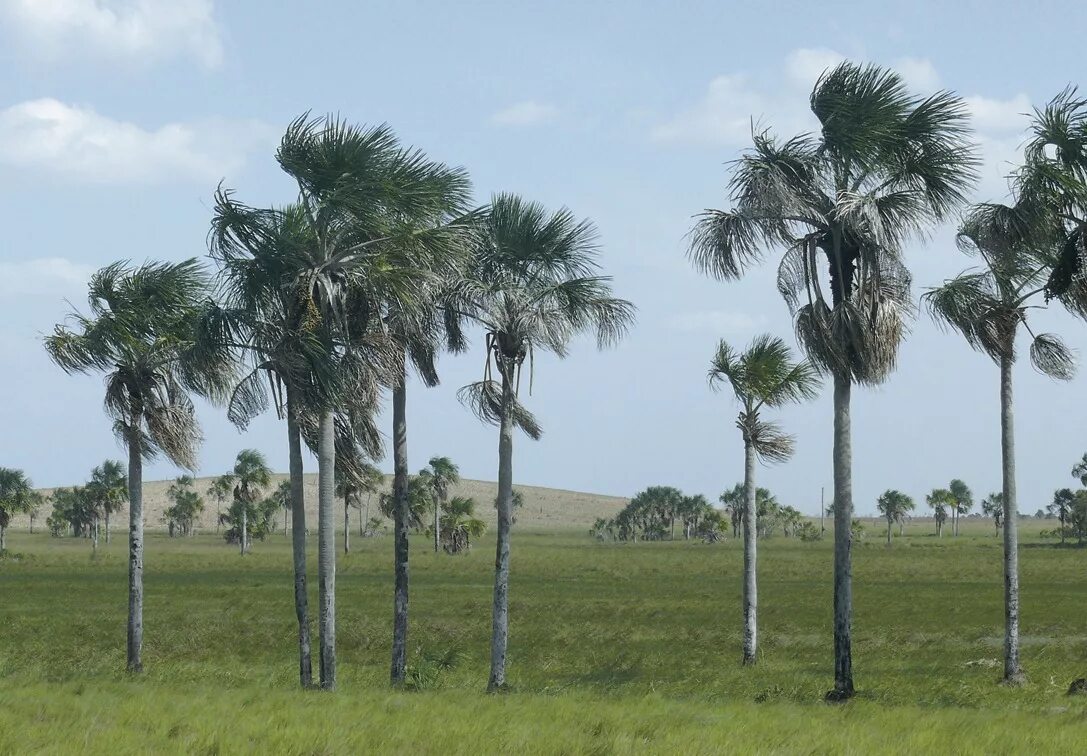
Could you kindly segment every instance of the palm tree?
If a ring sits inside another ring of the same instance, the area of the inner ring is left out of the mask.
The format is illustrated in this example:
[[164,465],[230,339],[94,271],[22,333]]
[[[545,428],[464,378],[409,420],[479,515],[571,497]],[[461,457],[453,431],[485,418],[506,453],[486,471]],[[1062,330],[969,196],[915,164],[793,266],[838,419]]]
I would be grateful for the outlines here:
[[176,529],[183,536],[195,536],[195,522],[204,508],[203,500],[194,489],[195,479],[189,475],[182,475],[177,478],[167,491],[167,498],[174,502],[173,506],[167,509],[164,514],[168,523],[169,535],[173,537]]
[[835,685],[827,699],[842,700],[854,695],[851,658],[852,584],[850,528],[852,519],[850,404],[852,384],[880,384],[894,367],[905,315],[911,310],[909,275],[900,258],[903,244],[959,208],[975,178],[976,157],[968,143],[967,111],[962,99],[946,91],[922,98],[910,95],[897,73],[846,62],[821,75],[811,95],[811,107],[822,128],[818,136],[802,135],[782,142],[765,130],[754,135],[754,149],[738,160],[729,186],[734,209],[703,212],[692,234],[690,256],[697,268],[719,279],[736,279],[763,257],[762,246],[784,247],[777,285],[795,315],[798,340],[813,362],[832,375],[834,383],[834,442],[835,560],[834,607]]
[[1087,488],[1087,454],[1084,454],[1081,460],[1074,465],[1071,471],[1071,475],[1080,481],[1081,485]]
[[[35,490],[31,492],[28,505],[27,512],[29,519],[29,530],[30,534],[34,534],[34,526],[36,521],[40,514],[41,509],[48,498],[40,492]],[[107,532],[107,542],[108,540],[108,530]]]
[[981,503],[983,513],[992,518],[994,522],[995,535],[999,535],[1004,513],[1003,498],[1002,493],[998,492],[989,494]]
[[22,471],[10,468],[0,468],[0,555],[6,550],[6,534],[12,517],[16,514],[30,511],[34,503],[32,483]]
[[454,497],[450,500],[443,501],[441,506],[443,510],[441,529],[443,536],[445,550],[451,554],[461,553],[470,549],[471,539],[480,537],[486,532],[486,525],[484,521],[475,517],[475,503],[473,499],[465,497]]
[[933,489],[931,493],[926,496],[926,504],[933,509],[937,537],[942,537],[942,529],[947,517],[947,509],[954,507],[954,500],[950,491],[946,489]]
[[440,513],[447,503],[450,487],[458,484],[460,480],[459,469],[450,458],[435,456],[430,459],[427,468],[420,472],[420,476],[426,475],[425,479],[432,492],[434,503],[434,519],[433,524],[434,546],[435,554],[440,550],[441,532]]
[[1065,542],[1066,528],[1066,524],[1071,518],[1076,499],[1076,494],[1070,489],[1065,488],[1055,491],[1052,503],[1047,507],[1050,513],[1056,516],[1060,525],[1059,532],[1060,542],[1062,546]]
[[912,498],[905,494],[896,490],[886,490],[877,501],[877,510],[887,519],[887,545],[890,546],[892,542],[892,527],[895,522],[901,523],[915,507]]
[[963,273],[923,296],[937,322],[961,333],[971,347],[989,356],[1000,368],[1001,436],[1004,517],[1005,629],[1004,680],[1012,685],[1025,679],[1019,661],[1019,615],[1017,511],[1013,419],[1012,369],[1016,359],[1016,339],[1021,325],[1031,336],[1030,357],[1035,368],[1054,379],[1069,380],[1075,375],[1072,354],[1057,335],[1045,333],[1034,334],[1026,314],[1044,294],[1045,275],[1053,267],[1055,250],[1046,228],[1037,228],[1032,236],[1022,206],[983,204],[972,207],[958,233],[959,247],[966,253],[980,257],[980,268]]
[[737,352],[723,340],[719,343],[709,371],[710,386],[716,389],[727,382],[741,408],[736,424],[743,438],[745,459],[744,500],[743,664],[748,665],[756,662],[757,612],[757,585],[756,566],[757,514],[755,472],[757,457],[766,462],[784,462],[793,455],[794,439],[783,432],[777,424],[760,418],[762,408],[775,408],[813,398],[819,385],[819,376],[809,361],[796,362],[788,346],[780,339],[765,334],[756,337],[745,351]]
[[960,479],[953,479],[950,483],[948,489],[952,503],[950,508],[953,516],[952,529],[954,537],[959,535],[959,516],[963,514],[967,514],[973,506],[972,492],[968,486]]
[[105,411],[114,420],[114,429],[129,451],[129,597],[127,663],[129,671],[142,671],[143,548],[142,463],[160,452],[180,467],[196,469],[195,455],[200,433],[189,391],[217,399],[224,398],[234,377],[229,355],[218,349],[195,349],[195,327],[208,290],[208,281],[195,259],[177,263],[148,263],[135,267],[120,261],[97,272],[91,279],[89,290],[90,317],[72,313],[73,327],[58,325],[44,343],[52,359],[69,374],[101,372],[106,375]]
[[223,475],[216,477],[208,487],[207,494],[216,500],[216,532],[218,535],[220,529],[222,514],[222,503],[232,497],[234,483],[233,476],[228,473]]
[[107,460],[93,469],[91,479],[86,487],[95,501],[96,510],[104,516],[105,524],[106,544],[111,543],[111,535],[110,518],[113,513],[119,511],[121,507],[127,500],[127,473],[122,462],[114,460]]
[[480,224],[478,247],[454,298],[456,312],[484,328],[487,359],[483,379],[460,389],[461,398],[483,421],[499,426],[498,512],[489,691],[497,691],[505,687],[508,628],[508,590],[513,481],[513,430],[515,425],[535,440],[542,432],[534,417],[519,401],[518,392],[523,362],[529,359],[531,384],[532,355],[540,349],[565,358],[570,341],[581,332],[595,331],[599,348],[617,342],[633,322],[634,306],[611,295],[610,280],[598,274],[596,231],[589,221],[577,221],[566,208],[549,216],[543,207],[509,194],[496,195],[484,220]]
[[250,550],[248,513],[262,498],[264,489],[268,487],[271,481],[271,472],[262,453],[254,449],[245,449],[238,453],[233,471],[235,483],[233,494],[236,507],[240,514],[239,532],[240,549],[242,556]]

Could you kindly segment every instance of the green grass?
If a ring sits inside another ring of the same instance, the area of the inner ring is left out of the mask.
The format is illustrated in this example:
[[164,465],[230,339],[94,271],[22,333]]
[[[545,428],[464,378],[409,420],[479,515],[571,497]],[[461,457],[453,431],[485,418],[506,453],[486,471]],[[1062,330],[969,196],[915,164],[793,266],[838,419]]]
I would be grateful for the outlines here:
[[16,557],[0,560],[0,754],[32,751],[133,753],[150,751],[335,753],[372,752],[777,752],[804,753],[1077,751],[1087,735],[1087,700],[1064,695],[1072,678],[1087,675],[1087,551],[1056,548],[1031,536],[1046,525],[1026,521],[1021,555],[1023,660],[1031,682],[1020,690],[999,686],[1002,637],[1001,548],[985,523],[968,523],[959,539],[930,537],[920,526],[887,550],[874,527],[855,551],[855,669],[859,699],[837,707],[820,702],[831,681],[831,544],[773,539],[760,544],[760,662],[755,668],[740,667],[740,550],[737,543],[600,544],[580,533],[514,533],[509,696],[486,696],[493,541],[485,541],[465,557],[434,556],[423,538],[413,540],[410,663],[419,692],[387,692],[391,605],[391,538],[353,540],[358,550],[341,558],[337,580],[339,692],[298,692],[289,544],[279,534],[244,557],[211,536],[190,540],[150,536],[146,569],[145,675],[131,680],[124,671],[125,547],[121,536],[95,561],[86,541],[13,533],[9,545]]

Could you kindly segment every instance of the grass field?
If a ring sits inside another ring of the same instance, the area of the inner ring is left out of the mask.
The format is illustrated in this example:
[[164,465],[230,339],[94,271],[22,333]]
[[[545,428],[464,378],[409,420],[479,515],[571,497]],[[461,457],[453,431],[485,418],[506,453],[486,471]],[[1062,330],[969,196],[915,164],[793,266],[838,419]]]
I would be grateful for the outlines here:
[[1069,681],[1087,674],[1087,552],[1039,541],[1036,533],[1048,524],[1024,521],[1021,558],[1023,658],[1031,683],[1017,690],[998,686],[1002,640],[1001,549],[983,520],[965,524],[964,536],[937,540],[919,523],[888,550],[874,524],[855,552],[855,674],[860,696],[844,706],[820,702],[831,682],[830,541],[806,544],[777,537],[760,544],[761,659],[755,668],[740,667],[740,544],[599,544],[579,530],[547,533],[515,529],[511,594],[510,695],[485,696],[493,542],[486,539],[465,557],[435,556],[422,538],[413,539],[411,671],[416,690],[392,694],[386,690],[391,618],[391,538],[355,539],[356,550],[340,559],[338,582],[339,692],[297,692],[289,543],[277,534],[244,558],[210,535],[184,541],[153,534],[147,544],[144,677],[132,680],[124,674],[125,548],[123,535],[93,562],[88,542],[15,532],[9,537],[12,556],[0,562],[0,753],[184,751],[206,753],[535,752],[968,753],[1080,752],[1087,737],[1087,699],[1066,697]]

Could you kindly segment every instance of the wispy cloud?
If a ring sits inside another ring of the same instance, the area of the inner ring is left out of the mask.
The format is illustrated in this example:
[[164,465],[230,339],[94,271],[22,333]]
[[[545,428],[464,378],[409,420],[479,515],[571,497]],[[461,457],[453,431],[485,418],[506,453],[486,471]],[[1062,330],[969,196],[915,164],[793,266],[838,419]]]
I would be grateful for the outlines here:
[[711,332],[719,336],[737,336],[751,333],[765,325],[766,320],[764,316],[735,311],[713,310],[681,313],[671,317],[668,322],[673,329],[686,332]]
[[91,266],[73,262],[63,257],[47,257],[15,261],[0,261],[0,296],[10,297],[23,296],[39,296],[49,294],[64,296],[76,295],[83,290],[94,270]]
[[553,120],[559,113],[558,108],[552,105],[531,100],[517,103],[493,114],[490,119],[491,123],[501,126],[526,126],[538,124]]
[[258,122],[170,123],[151,129],[104,116],[87,107],[74,106],[49,98],[25,102],[0,110],[0,162],[15,167],[93,183],[148,183],[215,180],[238,171],[247,151],[272,139],[270,128]]
[[21,37],[33,53],[54,58],[78,56],[147,61],[183,56],[195,58],[203,67],[219,66],[223,57],[222,35],[214,17],[213,0],[0,0],[0,15],[9,31]]

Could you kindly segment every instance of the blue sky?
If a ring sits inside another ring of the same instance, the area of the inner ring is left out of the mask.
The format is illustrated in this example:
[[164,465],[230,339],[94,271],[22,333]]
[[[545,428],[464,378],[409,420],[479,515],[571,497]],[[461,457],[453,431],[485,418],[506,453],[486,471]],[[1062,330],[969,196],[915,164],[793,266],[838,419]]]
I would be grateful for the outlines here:
[[[811,127],[806,97],[819,71],[845,57],[894,66],[919,93],[947,86],[967,98],[986,163],[977,199],[1003,199],[1029,110],[1084,74],[1072,2],[851,3],[589,2],[262,2],[239,0],[0,0],[0,221],[5,229],[0,264],[0,346],[9,366],[0,375],[0,464],[23,468],[39,485],[76,484],[104,457],[122,457],[101,409],[101,380],[67,377],[47,360],[39,340],[83,298],[89,272],[118,258],[175,260],[204,254],[212,192],[221,179],[250,204],[289,201],[293,190],[272,159],[283,126],[304,111],[335,112],[360,123],[386,122],[432,157],[470,169],[480,202],[496,191],[511,191],[595,219],[602,236],[604,265],[619,293],[639,305],[639,326],[619,348],[597,354],[589,342],[578,344],[569,360],[540,359],[530,405],[546,428],[542,441],[516,439],[516,481],[626,496],[649,484],[668,484],[715,497],[741,477],[741,447],[729,397],[709,393],[704,376],[717,338],[743,343],[762,330],[793,338],[771,263],[738,283],[714,283],[695,274],[683,256],[692,214],[725,204],[726,165],[748,142],[752,119],[787,135]],[[921,316],[902,352],[899,369],[883,387],[854,391],[854,492],[858,510],[869,513],[882,490],[896,487],[916,497],[959,476],[981,496],[1000,487],[997,368]],[[1049,502],[1054,488],[1072,484],[1068,470],[1087,448],[1087,376],[1063,385],[1037,375],[1024,360],[1017,368],[1017,428],[1021,508],[1031,512]],[[410,388],[410,464],[417,469],[433,454],[451,455],[469,478],[495,479],[498,437],[455,402],[455,390],[481,374],[482,350],[443,359],[441,388]],[[830,390],[812,404],[782,411],[780,419],[799,439],[793,462],[760,470],[761,481],[801,511],[817,512],[821,486],[830,487]],[[215,409],[201,404],[203,474],[219,473],[244,446],[262,449],[278,469],[286,468],[285,431],[273,417],[262,418],[242,435]],[[907,249],[917,294],[968,266],[945,227]],[[1058,313],[1038,312],[1036,323],[1063,336],[1083,354],[1087,325]],[[170,478],[178,471],[159,461],[147,475]]]

